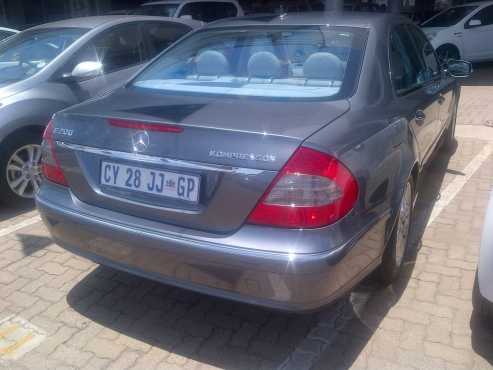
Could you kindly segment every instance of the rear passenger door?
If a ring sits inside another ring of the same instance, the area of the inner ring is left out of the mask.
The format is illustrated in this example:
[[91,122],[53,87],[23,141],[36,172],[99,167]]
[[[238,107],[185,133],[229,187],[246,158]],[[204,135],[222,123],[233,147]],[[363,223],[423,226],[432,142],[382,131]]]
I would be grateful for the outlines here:
[[439,86],[437,82],[438,77],[434,75],[433,71],[429,70],[406,24],[393,26],[390,37],[390,48],[389,52],[392,82],[398,103],[406,110],[408,119],[418,144],[420,158],[422,162],[426,161],[432,151],[437,131],[440,125],[439,116]]

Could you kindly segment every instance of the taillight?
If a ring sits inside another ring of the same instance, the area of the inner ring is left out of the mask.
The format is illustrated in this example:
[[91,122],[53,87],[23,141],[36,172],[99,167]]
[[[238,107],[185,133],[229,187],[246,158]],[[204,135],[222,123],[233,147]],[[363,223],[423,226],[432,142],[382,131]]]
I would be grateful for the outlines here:
[[253,224],[287,228],[318,228],[332,224],[344,217],[354,208],[358,194],[358,186],[355,179],[347,168],[335,158],[324,153],[305,147],[300,147],[295,153],[274,180],[250,215],[248,222]]
[[45,129],[43,136],[42,149],[41,166],[42,172],[45,178],[53,182],[64,186],[68,186],[66,179],[56,156],[54,144],[53,139],[53,125],[51,120]]

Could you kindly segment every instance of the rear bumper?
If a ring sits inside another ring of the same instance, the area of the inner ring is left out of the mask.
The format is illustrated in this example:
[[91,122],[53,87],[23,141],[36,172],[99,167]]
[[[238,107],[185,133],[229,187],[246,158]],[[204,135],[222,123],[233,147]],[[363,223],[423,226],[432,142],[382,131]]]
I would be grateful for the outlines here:
[[[56,243],[70,251],[99,263],[168,284],[228,299],[289,311],[307,311],[322,307],[346,292],[378,265],[383,246],[377,242],[383,236],[387,218],[383,217],[376,222],[361,235],[326,253],[306,254],[274,253],[238,248],[216,242],[212,242],[159,231],[145,229],[132,224],[123,224],[116,218],[104,218],[98,213],[89,213],[79,207],[66,189],[54,189],[41,191],[36,200],[38,208]],[[51,201],[50,191],[64,191],[67,196],[63,203]]]

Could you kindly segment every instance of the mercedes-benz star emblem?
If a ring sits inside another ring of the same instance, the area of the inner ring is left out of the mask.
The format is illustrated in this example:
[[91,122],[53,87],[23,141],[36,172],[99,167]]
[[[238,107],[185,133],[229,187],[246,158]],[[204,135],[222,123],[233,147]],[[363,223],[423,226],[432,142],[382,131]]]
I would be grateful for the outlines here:
[[133,151],[136,152],[140,153],[146,151],[149,145],[149,136],[147,132],[145,131],[139,131],[132,135],[132,137]]

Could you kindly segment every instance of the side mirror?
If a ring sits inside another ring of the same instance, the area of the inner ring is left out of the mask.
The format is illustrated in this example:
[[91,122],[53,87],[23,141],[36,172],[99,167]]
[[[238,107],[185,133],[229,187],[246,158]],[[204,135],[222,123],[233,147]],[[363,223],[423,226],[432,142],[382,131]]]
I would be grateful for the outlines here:
[[82,62],[76,65],[72,72],[69,76],[77,80],[80,79],[88,79],[99,76],[103,74],[103,66],[101,62],[88,61]]
[[451,76],[457,78],[465,78],[470,77],[473,71],[473,68],[472,63],[466,61],[458,60],[450,60],[447,62],[446,69],[447,73]]
[[477,19],[471,19],[467,24],[467,28],[472,28],[479,27],[483,25],[481,20]]

